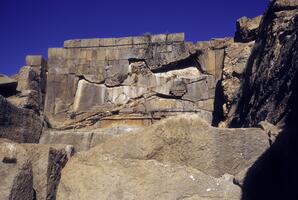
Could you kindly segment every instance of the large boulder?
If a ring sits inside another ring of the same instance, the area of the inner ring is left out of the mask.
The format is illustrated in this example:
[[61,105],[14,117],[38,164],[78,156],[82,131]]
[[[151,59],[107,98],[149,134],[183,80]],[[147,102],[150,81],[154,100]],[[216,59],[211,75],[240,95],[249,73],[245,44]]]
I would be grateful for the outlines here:
[[57,194],[58,199],[95,199],[99,197],[103,199],[177,199],[181,198],[196,199],[239,199],[240,192],[238,187],[232,184],[233,176],[250,166],[269,146],[269,140],[265,132],[258,128],[246,129],[225,129],[212,127],[197,115],[182,115],[165,119],[149,127],[134,132],[113,137],[86,152],[81,152],[72,157],[63,170]]
[[121,135],[112,138],[90,150],[90,154],[94,159],[101,154],[112,154],[122,158],[141,159],[153,159],[162,162],[170,162],[182,165],[190,166],[215,177],[219,177],[227,173],[235,175],[245,168],[251,165],[269,146],[269,139],[266,133],[260,129],[256,128],[248,129],[235,129],[215,128],[211,126],[197,115],[180,115],[182,116],[173,117],[161,121],[147,128],[142,129],[132,133]]
[[167,164],[152,160],[124,159],[118,158],[112,155],[99,155],[95,161],[87,155],[81,154],[70,161],[64,169],[62,175],[61,181],[58,188],[57,199],[62,200],[70,200],[74,199],[81,200],[89,199],[87,200],[106,199],[112,200],[125,199],[141,199],[145,200],[156,199],[166,199],[217,200],[236,200],[240,199],[240,188],[235,185],[230,181],[223,179],[215,179],[191,167],[181,166],[169,163]]

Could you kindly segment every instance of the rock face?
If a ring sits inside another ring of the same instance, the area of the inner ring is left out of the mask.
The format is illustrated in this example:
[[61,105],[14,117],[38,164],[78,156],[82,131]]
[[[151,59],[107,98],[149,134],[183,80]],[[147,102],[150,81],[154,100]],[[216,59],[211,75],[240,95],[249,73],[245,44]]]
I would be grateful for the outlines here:
[[196,43],[185,42],[183,33],[174,34],[146,35],[137,37],[69,40],[64,42],[64,48],[49,48],[48,62],[40,56],[27,56],[25,66],[12,78],[0,75],[0,151],[0,199],[48,200],[97,199],[161,199],[220,200],[297,199],[297,140],[296,128],[298,94],[297,55],[298,43],[298,0],[272,0],[265,15],[250,19],[245,17],[238,20],[234,38],[225,38]]
[[211,122],[215,95],[216,82],[220,79],[224,50],[211,50],[206,44],[203,49],[196,45],[184,43],[184,34],[169,34],[167,35],[159,35],[110,39],[69,40],[64,43],[64,48],[49,49],[48,73],[48,83],[45,110],[52,126],[60,129],[86,127],[97,123],[96,127],[103,127],[97,120],[106,121],[121,119],[133,124],[142,124],[159,119],[165,116],[177,115],[179,113],[196,113],[205,119]]
[[283,124],[292,109],[296,103],[294,99],[297,89],[297,72],[298,66],[297,62],[298,56],[297,49],[298,45],[297,34],[298,30],[297,28],[298,22],[297,13],[298,15],[297,1],[273,1],[270,6],[262,21],[259,32],[259,36],[256,42],[255,46],[249,59],[245,74],[245,77],[239,98],[235,100],[235,104],[229,115],[231,119],[230,126],[241,126],[246,127],[255,126],[261,121],[267,121],[273,124]]
[[226,121],[224,120],[228,119],[228,114],[231,109],[232,104],[235,98],[239,91],[241,85],[241,81],[245,71],[246,64],[251,52],[254,45],[254,41],[247,43],[233,43],[225,48],[225,55],[221,85],[223,91],[222,94],[223,95],[222,106],[223,117],[220,126],[227,127]]
[[121,127],[117,126],[119,127],[104,128],[88,130],[84,129],[76,130],[48,130],[44,132],[40,139],[39,143],[42,144],[61,144],[72,145],[74,148],[75,152],[86,151],[95,146],[106,141],[111,138],[119,135],[126,134],[130,133],[130,132],[138,130],[140,128],[128,126],[123,126]]
[[57,195],[57,199],[64,200],[76,199],[81,200],[85,199],[94,200],[99,198],[115,200],[122,199],[142,199],[146,200],[153,199],[168,199],[217,200],[236,200],[240,198],[240,189],[229,181],[212,178],[197,170],[189,167],[165,164],[152,160],[141,160],[121,159],[108,155],[101,155],[95,163],[93,160],[86,160],[86,163],[82,163],[79,158],[72,160],[70,164],[66,166],[65,170],[60,183]]
[[262,16],[259,16],[252,19],[246,18],[248,17],[243,17],[237,20],[236,26],[237,28],[235,35],[235,41],[240,42],[248,42],[253,41],[257,39],[259,26],[262,18]]
[[[68,154],[71,149],[63,145],[49,145],[27,144],[19,144],[8,141],[0,140],[0,150],[1,168],[0,175],[6,179],[0,181],[1,185],[0,192],[5,192],[12,197],[6,199],[50,200],[54,200],[56,197],[56,191],[60,178],[60,172],[68,160]],[[33,191],[34,193],[34,199],[33,196]]]
[[117,137],[112,138],[92,149],[94,158],[100,154],[112,154],[122,158],[143,159],[153,159],[162,162],[172,162],[177,164],[190,166],[215,177],[219,177],[227,173],[234,175],[241,171],[242,169],[251,165],[257,157],[269,147],[269,138],[266,133],[259,129],[228,129],[214,128],[196,115],[183,115],[163,120],[147,128],[142,129],[130,134],[123,134]]
[[96,199],[99,195],[104,199],[124,199],[128,198],[139,199],[175,199],[185,197],[193,199],[239,199],[239,191],[228,181],[221,182],[214,177],[220,178],[227,173],[235,175],[252,164],[258,156],[269,147],[268,136],[260,129],[225,129],[213,128],[196,115],[184,115],[163,120],[151,126],[126,135],[111,138],[87,152],[78,154],[70,161],[62,172],[62,176],[57,195],[59,199]]
[[[113,39],[89,39],[65,41],[64,48],[55,48],[49,49],[47,92],[45,112],[52,127],[60,129],[81,128],[92,126],[99,128],[114,124],[121,120],[134,125],[140,126],[149,125],[153,122],[164,117],[176,115],[180,113],[196,113],[209,122],[214,121],[215,115],[222,115],[214,124],[224,119],[230,108],[231,101],[240,88],[240,79],[242,75],[249,55],[254,42],[246,43],[235,43],[232,38],[216,39],[206,42],[192,43],[184,42],[184,34],[169,34],[138,37],[133,37]],[[214,99],[220,99],[222,95],[223,100],[215,103]],[[224,94],[219,94],[219,89],[223,90]]]
[[18,107],[31,109],[35,111],[38,115],[43,110],[45,97],[46,87],[46,78],[47,64],[45,60],[40,56],[26,56],[26,66],[22,67],[17,76],[17,89],[16,87],[17,92],[15,95],[9,96],[8,100],[14,105]]
[[1,199],[6,200],[34,200],[33,179],[32,167],[31,163],[27,162],[16,165],[13,163],[4,163],[1,160],[0,165],[0,174],[1,178],[0,183],[0,193]]
[[0,94],[0,138],[6,138],[12,140],[16,142],[31,143],[38,143],[40,136],[42,132],[43,124],[41,117],[36,114],[33,110],[15,107],[2,96]]

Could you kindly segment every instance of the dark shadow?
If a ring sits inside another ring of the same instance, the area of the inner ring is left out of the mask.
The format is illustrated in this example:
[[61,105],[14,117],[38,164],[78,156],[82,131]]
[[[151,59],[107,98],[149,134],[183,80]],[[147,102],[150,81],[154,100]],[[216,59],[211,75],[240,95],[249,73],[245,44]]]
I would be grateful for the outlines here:
[[224,98],[224,94],[222,85],[222,81],[221,80],[217,82],[215,92],[214,108],[213,112],[212,125],[213,126],[217,127],[219,123],[220,122],[224,120],[223,110]]
[[242,200],[298,200],[298,129],[297,131],[298,123],[298,72],[297,72],[291,86],[290,90],[292,94],[288,102],[286,110],[287,111],[284,122],[284,130],[279,135],[273,144],[253,165],[248,171],[245,178],[242,188]]
[[295,130],[291,129],[287,129],[280,134],[275,142],[270,149],[267,150],[254,164],[249,170],[246,175],[243,185],[242,190],[242,200],[298,200],[298,136]]
[[0,87],[0,95],[4,96],[5,97],[9,97],[17,94],[19,92],[16,90],[17,86],[17,82],[12,82],[14,83],[1,84]]

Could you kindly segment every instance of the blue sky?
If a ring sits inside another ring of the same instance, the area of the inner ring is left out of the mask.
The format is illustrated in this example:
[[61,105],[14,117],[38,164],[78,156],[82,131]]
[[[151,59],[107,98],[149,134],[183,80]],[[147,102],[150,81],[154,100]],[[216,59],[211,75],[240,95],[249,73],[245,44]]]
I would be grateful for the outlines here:
[[17,73],[20,68],[25,65],[25,56],[37,54],[47,57],[47,49],[50,47],[63,47],[63,40],[82,38],[97,38],[130,36],[141,35],[145,33],[164,33],[185,32],[186,41],[201,41],[220,37],[233,36],[235,29],[235,21],[242,16],[252,17],[263,14],[270,0],[154,0],[43,0],[0,0],[0,73],[11,75]]

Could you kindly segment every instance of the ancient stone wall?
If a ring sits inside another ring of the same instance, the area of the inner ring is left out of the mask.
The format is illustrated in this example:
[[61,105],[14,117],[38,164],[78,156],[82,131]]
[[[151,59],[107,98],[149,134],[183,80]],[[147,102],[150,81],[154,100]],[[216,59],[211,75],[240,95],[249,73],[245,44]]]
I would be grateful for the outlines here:
[[157,119],[183,112],[197,113],[207,120],[211,122],[214,102],[216,78],[215,74],[216,52],[201,52],[196,48],[191,49],[184,41],[184,34],[163,34],[158,35],[112,39],[89,39],[64,41],[64,48],[49,48],[48,65],[48,82],[45,112],[49,119],[52,126],[56,128],[64,128],[83,127],[92,125],[101,119],[101,124],[97,123],[98,127],[105,127],[118,122],[135,125],[146,125]]

